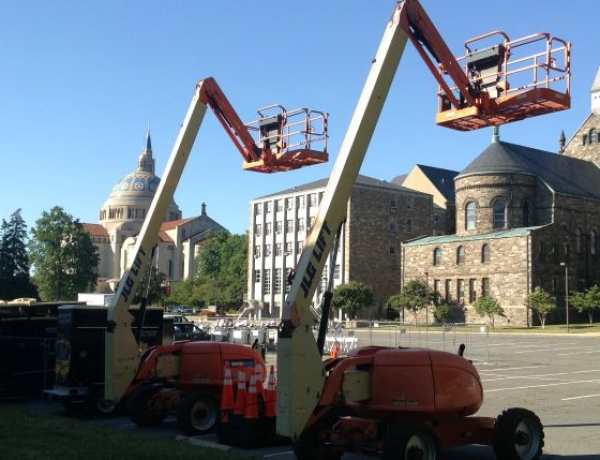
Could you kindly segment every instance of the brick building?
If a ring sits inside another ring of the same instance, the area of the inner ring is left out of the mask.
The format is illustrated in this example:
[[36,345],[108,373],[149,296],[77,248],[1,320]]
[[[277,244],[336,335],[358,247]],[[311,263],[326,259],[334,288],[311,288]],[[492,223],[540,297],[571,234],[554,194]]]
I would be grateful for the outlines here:
[[[400,292],[400,252],[401,242],[418,236],[432,234],[432,195],[407,189],[395,184],[364,176],[359,176],[351,194],[347,207],[347,220],[342,232],[334,269],[333,287],[351,281],[360,281],[372,287],[375,300],[375,308],[383,309],[389,297]],[[319,205],[327,184],[327,178],[252,200],[250,204],[248,295],[249,302],[258,306],[262,317],[279,318],[287,287],[286,279],[291,269],[295,267],[301,253],[304,242],[317,214]],[[327,263],[313,301],[313,307],[319,306],[327,281],[331,257]]]
[[[476,320],[471,304],[481,295],[493,296],[507,312],[507,321],[514,325],[530,324],[534,320],[525,307],[525,298],[538,285],[555,296],[559,305],[566,306],[566,290],[571,293],[600,282],[600,70],[592,86],[591,113],[567,144],[562,134],[559,154],[503,142],[496,137],[490,146],[455,177],[456,234],[442,236],[432,236],[404,243],[402,282],[414,279],[424,279],[450,303],[466,307],[466,321]],[[564,321],[564,309],[559,309],[554,318],[558,323]]]

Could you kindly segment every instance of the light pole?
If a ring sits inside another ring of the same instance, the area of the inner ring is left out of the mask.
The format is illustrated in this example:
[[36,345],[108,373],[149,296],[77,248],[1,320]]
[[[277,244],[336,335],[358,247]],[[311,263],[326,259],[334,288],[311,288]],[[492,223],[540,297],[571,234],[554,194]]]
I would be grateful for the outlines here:
[[570,331],[569,322],[569,305],[568,294],[569,290],[568,277],[568,266],[566,262],[561,262],[560,265],[565,267],[565,312],[567,333],[571,332]]

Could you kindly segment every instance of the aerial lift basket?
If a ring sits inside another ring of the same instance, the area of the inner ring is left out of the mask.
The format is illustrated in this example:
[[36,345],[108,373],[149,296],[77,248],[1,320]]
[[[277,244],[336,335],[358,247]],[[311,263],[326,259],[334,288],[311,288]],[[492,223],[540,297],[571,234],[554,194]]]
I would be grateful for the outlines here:
[[[466,55],[455,59],[463,68],[469,83],[469,91],[476,101],[474,105],[466,104],[456,86],[450,87],[451,93],[450,97],[440,86],[438,93],[438,111],[435,122],[439,125],[463,131],[472,130],[488,126],[495,126],[514,121],[563,110],[570,108],[570,44],[561,39],[553,37],[546,33],[539,33],[511,41],[505,33],[500,31],[494,31],[468,40],[465,44]],[[440,71],[441,78],[445,73],[443,67]],[[458,106],[451,102],[459,100]],[[478,49],[473,45],[484,46]],[[500,44],[496,38],[501,37]]]

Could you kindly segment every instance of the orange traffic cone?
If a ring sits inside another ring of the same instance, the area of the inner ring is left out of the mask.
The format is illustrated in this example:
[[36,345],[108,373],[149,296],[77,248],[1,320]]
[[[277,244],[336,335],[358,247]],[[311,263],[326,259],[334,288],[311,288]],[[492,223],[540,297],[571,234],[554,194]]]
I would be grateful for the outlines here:
[[257,395],[256,382],[254,373],[250,378],[249,386],[247,394],[247,398],[246,403],[244,414],[244,418],[249,419],[257,419],[258,417]]
[[235,406],[233,390],[233,385],[229,363],[226,363],[225,367],[221,400],[221,406],[222,422],[228,422],[228,413],[233,410]]
[[245,373],[243,367],[238,373],[238,385],[235,404],[234,415],[244,415],[245,410],[247,395],[245,381]]
[[336,344],[335,343],[331,350],[330,354],[330,358],[337,358],[338,356],[339,350],[339,346]]
[[264,391],[262,379],[262,366],[257,362],[255,365],[254,370],[254,374],[256,387],[256,391],[257,395],[260,395],[264,397]]
[[274,367],[275,366],[271,365],[267,386],[264,393],[265,409],[265,417],[276,417],[276,391],[275,384]]

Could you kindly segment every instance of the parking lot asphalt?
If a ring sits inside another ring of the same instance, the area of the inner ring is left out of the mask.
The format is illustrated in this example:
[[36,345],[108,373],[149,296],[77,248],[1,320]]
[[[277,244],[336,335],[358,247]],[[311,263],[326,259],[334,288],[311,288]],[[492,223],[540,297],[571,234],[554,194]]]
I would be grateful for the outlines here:
[[[465,356],[473,361],[479,371],[484,387],[484,402],[477,415],[494,417],[510,407],[522,407],[534,411],[540,418],[544,426],[545,435],[544,460],[600,460],[600,337],[580,334],[560,335],[490,333],[483,330],[465,334],[455,331],[416,333],[395,330],[371,329],[344,332],[356,338],[359,345],[414,346],[454,351],[461,342],[467,345]],[[466,446],[445,451],[442,460],[495,460],[491,447]],[[222,449],[228,448],[217,444],[214,436],[184,437],[179,434],[175,421],[167,420],[160,428],[152,430],[149,434],[174,438]],[[290,460],[295,458],[288,444],[249,452],[250,457],[268,460]],[[113,419],[90,421],[126,430],[140,430],[126,416]],[[35,410],[62,411],[56,403],[42,402],[30,403]],[[267,363],[276,363],[276,355],[268,353]],[[344,459],[368,458],[359,455],[345,454]]]

